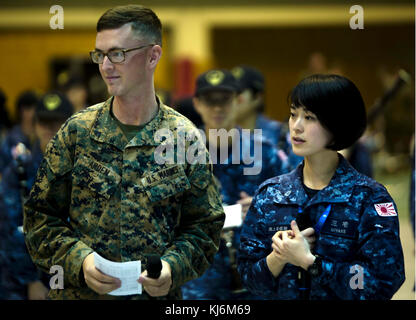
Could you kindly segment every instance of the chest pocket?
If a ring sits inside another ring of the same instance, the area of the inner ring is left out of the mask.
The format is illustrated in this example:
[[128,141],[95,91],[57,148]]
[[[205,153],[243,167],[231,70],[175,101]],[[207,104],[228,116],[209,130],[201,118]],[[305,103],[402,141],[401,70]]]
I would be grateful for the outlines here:
[[145,188],[146,193],[149,198],[152,202],[157,202],[166,199],[175,195],[178,195],[191,188],[191,186],[182,166],[176,165],[144,176],[141,180]]
[[340,219],[328,218],[323,228],[322,229],[315,247],[316,252],[320,252],[324,255],[330,256],[337,261],[345,261],[350,260],[357,250],[356,246],[357,246],[356,238],[357,238],[358,221],[347,219]]
[[340,219],[328,218],[326,222],[321,231],[322,234],[333,235],[331,236],[353,239],[355,239],[357,235],[358,225],[359,225],[358,221],[347,219]]
[[76,161],[73,171],[72,175],[73,183],[83,189],[87,188],[97,194],[107,199],[109,199],[115,192],[119,184],[121,179],[119,175],[114,172],[114,171],[103,164],[93,159],[82,156]]

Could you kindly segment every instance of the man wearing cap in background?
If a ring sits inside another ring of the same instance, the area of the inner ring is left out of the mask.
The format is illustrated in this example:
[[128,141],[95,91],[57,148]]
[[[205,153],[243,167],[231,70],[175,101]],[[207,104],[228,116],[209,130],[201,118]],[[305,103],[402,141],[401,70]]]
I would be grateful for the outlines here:
[[[204,124],[203,128],[213,163],[214,174],[220,185],[223,205],[233,205],[240,202],[242,192],[246,194],[251,198],[259,185],[266,179],[285,173],[280,159],[274,146],[261,136],[257,136],[249,132],[247,136],[243,135],[241,128],[236,126],[236,115],[239,111],[238,97],[239,87],[236,80],[229,70],[211,70],[202,74],[197,78],[195,95],[193,101],[196,110],[200,115]],[[238,274],[235,268],[236,264],[235,250],[239,247],[239,240],[240,226],[231,229],[223,230],[219,250],[215,257],[214,262],[202,277],[189,282],[182,286],[183,299],[254,299],[255,297],[242,288]],[[245,150],[250,150],[250,154],[254,156],[254,162],[249,164],[244,159]],[[243,207],[242,215],[247,212],[250,202]],[[258,168],[255,172],[247,172],[248,168]],[[216,135],[221,129],[225,131],[223,135]]]
[[87,105],[88,95],[88,90],[81,78],[73,76],[74,77],[69,78],[67,82],[62,85],[62,91],[68,98],[71,102],[74,107],[74,113],[78,112],[84,109],[89,105]]
[[[12,125],[12,123],[10,120],[9,113],[7,109],[6,102],[7,104],[7,98],[5,94],[1,88],[0,89],[0,146],[4,139],[10,129]],[[0,173],[0,180],[1,178],[1,171]],[[1,158],[0,161],[1,163]]]
[[261,129],[264,137],[269,140],[274,145],[278,146],[279,152],[279,156],[284,164],[290,170],[294,169],[302,160],[302,158],[294,154],[291,147],[288,133],[287,124],[267,118],[264,114],[265,107],[264,102],[265,83],[263,74],[258,69],[248,66],[243,65],[232,68],[231,72],[238,81],[241,91],[239,101],[239,111],[237,115],[237,122],[242,128],[246,128],[251,130],[256,129]]
[[277,145],[279,141],[282,124],[280,122],[269,119],[263,114],[264,110],[264,78],[261,72],[253,67],[245,66],[237,66],[232,69],[231,72],[237,80],[241,91],[240,95],[238,112],[236,121],[242,128],[246,128],[251,130],[256,129],[263,129],[263,136],[271,141],[275,145]]
[[32,149],[32,145],[35,139],[34,126],[34,117],[36,105],[38,101],[38,97],[34,91],[24,91],[18,96],[16,104],[18,124],[11,129],[5,137],[0,146],[0,174],[4,169],[12,160],[12,155],[11,151],[19,142],[24,144],[26,148],[30,150]]
[[11,151],[13,159],[3,172],[3,178],[0,184],[0,189],[3,196],[1,200],[3,209],[0,213],[8,231],[0,235],[0,240],[3,244],[3,254],[6,258],[6,265],[2,265],[3,273],[0,285],[6,294],[5,299],[15,300],[28,299],[32,300],[45,299],[48,291],[47,275],[43,274],[35,267],[27,250],[22,229],[23,221],[22,205],[28,195],[29,191],[33,184],[45,150],[46,146],[62,125],[73,113],[73,107],[67,97],[57,92],[49,92],[40,99],[36,106],[34,117],[35,141],[31,151],[22,143],[15,145]]

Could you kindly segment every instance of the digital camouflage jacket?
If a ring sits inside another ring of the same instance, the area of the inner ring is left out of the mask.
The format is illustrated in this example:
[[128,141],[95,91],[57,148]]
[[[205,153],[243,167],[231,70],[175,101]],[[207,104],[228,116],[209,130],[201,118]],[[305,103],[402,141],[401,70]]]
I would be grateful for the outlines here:
[[[208,267],[218,249],[220,233],[224,220],[224,214],[220,197],[213,175],[208,152],[204,146],[206,164],[172,163],[158,164],[155,160],[155,150],[162,144],[154,138],[157,131],[162,128],[175,132],[180,129],[196,137],[193,141],[186,140],[186,149],[192,144],[202,143],[197,130],[190,121],[169,107],[161,105],[155,118],[145,125],[132,140],[128,141],[110,114],[111,98],[105,102],[91,107],[72,116],[63,126],[49,144],[28,200],[25,205],[24,228],[28,249],[36,265],[48,272],[51,266],[58,265],[64,269],[64,289],[51,290],[49,296],[53,299],[150,299],[147,294],[120,297],[106,295],[100,296],[87,287],[83,278],[82,264],[85,257],[94,251],[109,260],[119,262],[142,260],[142,270],[146,269],[146,255],[157,253],[170,264],[172,272],[172,286],[169,294],[161,299],[175,299],[181,297],[180,286],[185,282],[201,275]],[[176,137],[173,148],[177,150]]]
[[405,278],[403,253],[399,235],[399,224],[396,205],[384,186],[356,171],[340,154],[340,163],[328,186],[309,199],[303,188],[303,163],[290,173],[267,180],[258,189],[243,225],[238,260],[238,269],[245,286],[251,291],[269,299],[299,299],[300,295],[298,276],[299,267],[287,263],[275,279],[267,267],[266,258],[271,252],[272,237],[277,231],[290,229],[290,224],[300,213],[305,213],[309,216],[312,226],[316,226],[321,216],[331,204],[330,211],[316,240],[315,246],[312,252],[322,257],[322,274],[311,278],[309,299],[390,299],[403,283]]

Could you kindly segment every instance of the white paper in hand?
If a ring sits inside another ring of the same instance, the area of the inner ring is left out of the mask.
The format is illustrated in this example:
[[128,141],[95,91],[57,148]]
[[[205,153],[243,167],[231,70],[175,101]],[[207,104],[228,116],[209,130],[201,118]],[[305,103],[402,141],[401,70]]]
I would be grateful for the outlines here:
[[223,228],[227,228],[238,227],[242,225],[242,205],[240,204],[234,204],[236,205],[223,206],[223,207],[225,214],[225,220]]
[[142,294],[142,285],[139,283],[137,281],[141,273],[141,261],[119,262],[115,262],[105,259],[95,252],[94,253],[94,264],[97,269],[103,273],[110,276],[117,278],[121,280],[121,287],[115,290],[108,293],[109,295],[120,296],[138,294]]

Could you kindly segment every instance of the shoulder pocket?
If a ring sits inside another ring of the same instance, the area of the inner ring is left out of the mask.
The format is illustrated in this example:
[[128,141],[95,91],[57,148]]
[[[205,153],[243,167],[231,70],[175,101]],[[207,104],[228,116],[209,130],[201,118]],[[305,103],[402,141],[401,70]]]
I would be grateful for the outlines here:
[[[212,184],[212,177],[213,175],[210,169],[205,166],[207,165],[200,164],[196,165],[200,167],[194,171],[197,171],[193,174],[191,182],[193,185],[200,189],[205,189],[211,182]],[[218,179],[217,182],[219,182]]]
[[59,131],[56,136],[48,143],[44,158],[48,164],[49,167],[55,176],[62,176],[66,174],[71,171],[72,167],[72,159],[68,149],[65,146],[63,139],[63,133]]
[[152,202],[157,202],[175,195],[182,193],[191,188],[190,183],[186,175],[182,166],[177,165],[175,166],[169,167],[147,175],[142,178],[142,183],[145,187],[146,193]]
[[104,197],[108,199],[114,194],[121,179],[119,175],[115,173],[112,169],[97,161],[93,159],[89,158],[85,156],[81,156],[76,162],[72,173],[72,177],[74,185],[77,185],[82,188],[87,188]]

